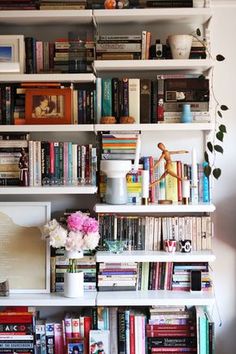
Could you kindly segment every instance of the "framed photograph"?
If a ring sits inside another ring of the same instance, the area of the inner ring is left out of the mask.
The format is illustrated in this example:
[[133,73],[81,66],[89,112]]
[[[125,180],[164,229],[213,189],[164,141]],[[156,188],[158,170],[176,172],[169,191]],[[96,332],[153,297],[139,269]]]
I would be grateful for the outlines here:
[[[4,69],[5,67],[6,72],[16,72],[16,67],[20,68],[19,69],[19,73],[24,73],[25,63],[25,53],[24,36],[22,35],[0,35],[0,69],[2,65]],[[0,70],[0,72],[3,72],[3,70]]]
[[71,124],[71,90],[72,89],[68,88],[56,89],[38,89],[26,90],[25,107],[26,124]]
[[8,279],[9,285],[10,293],[50,293],[50,248],[48,242],[42,240],[40,227],[49,221],[51,216],[51,202],[0,202],[0,242],[1,246],[0,259],[0,282]]
[[108,330],[90,330],[89,335],[89,353],[92,354],[98,354],[96,353],[103,354],[110,354],[110,331]]
[[67,346],[67,350],[66,354],[83,354],[85,353],[84,348],[84,339],[82,338],[70,338],[72,339],[68,339]]

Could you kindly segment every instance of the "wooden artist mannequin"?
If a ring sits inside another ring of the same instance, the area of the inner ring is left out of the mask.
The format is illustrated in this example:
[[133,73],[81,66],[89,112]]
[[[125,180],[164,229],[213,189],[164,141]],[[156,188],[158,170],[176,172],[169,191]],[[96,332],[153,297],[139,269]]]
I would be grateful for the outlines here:
[[153,186],[157,184],[169,174],[170,175],[173,177],[177,178],[178,180],[182,181],[182,178],[177,175],[172,169],[172,164],[171,155],[178,154],[188,153],[189,152],[185,150],[169,151],[168,151],[163,143],[159,143],[158,146],[158,147],[162,152],[161,156],[160,157],[156,163],[154,164],[153,169],[155,170],[163,159],[165,160],[165,167],[164,165],[165,170],[163,174],[160,176],[161,177],[150,184],[152,186]]

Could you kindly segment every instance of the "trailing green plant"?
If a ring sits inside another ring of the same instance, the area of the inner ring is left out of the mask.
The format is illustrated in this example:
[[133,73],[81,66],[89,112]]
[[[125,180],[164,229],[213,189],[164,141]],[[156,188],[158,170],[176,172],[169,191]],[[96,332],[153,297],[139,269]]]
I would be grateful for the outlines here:
[[[225,124],[223,124],[223,116],[224,112],[228,110],[227,105],[220,103],[215,94],[213,84],[213,80],[214,68],[212,68],[211,75],[211,90],[212,96],[215,102],[215,114],[214,127],[211,140],[208,141],[206,145],[206,149],[204,153],[204,158],[206,163],[204,169],[204,174],[208,177],[212,174],[215,179],[218,179],[221,175],[221,169],[217,167],[215,163],[217,154],[224,154],[224,149],[222,145],[224,140],[225,135],[227,131]],[[190,34],[199,41],[204,47],[210,59],[214,59],[220,63],[226,59],[222,54],[217,54],[215,58],[212,55],[205,41],[201,39],[201,29],[197,28],[196,32]],[[202,74],[199,78],[204,77]]]

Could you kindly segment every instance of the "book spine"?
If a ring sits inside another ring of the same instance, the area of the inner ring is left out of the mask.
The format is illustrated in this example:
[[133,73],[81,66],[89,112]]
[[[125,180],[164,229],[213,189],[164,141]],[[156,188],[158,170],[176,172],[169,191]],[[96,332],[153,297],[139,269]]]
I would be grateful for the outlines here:
[[129,107],[129,115],[135,119],[135,123],[138,124],[140,123],[140,79],[130,79],[132,78],[128,79],[128,91],[129,97],[128,101]]
[[146,124],[151,123],[151,80],[147,79],[141,79],[140,82],[140,123],[144,123],[142,124],[148,123]]
[[111,79],[102,79],[102,116],[111,116],[112,114],[112,88]]
[[118,354],[126,354],[126,341],[125,324],[125,312],[121,310],[119,310],[118,313]]
[[129,116],[129,83],[129,79],[125,78],[123,78],[122,81],[122,112],[122,116]]
[[96,123],[99,124],[101,120],[102,112],[102,80],[101,78],[97,78],[96,81],[96,110],[97,108],[96,115]]

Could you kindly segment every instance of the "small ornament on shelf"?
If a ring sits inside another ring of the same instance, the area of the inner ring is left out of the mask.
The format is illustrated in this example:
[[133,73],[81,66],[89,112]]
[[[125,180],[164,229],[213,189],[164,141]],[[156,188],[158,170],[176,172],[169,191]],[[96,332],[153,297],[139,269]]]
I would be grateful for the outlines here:
[[4,280],[6,281],[0,282],[0,296],[9,296],[9,283],[8,279]]

